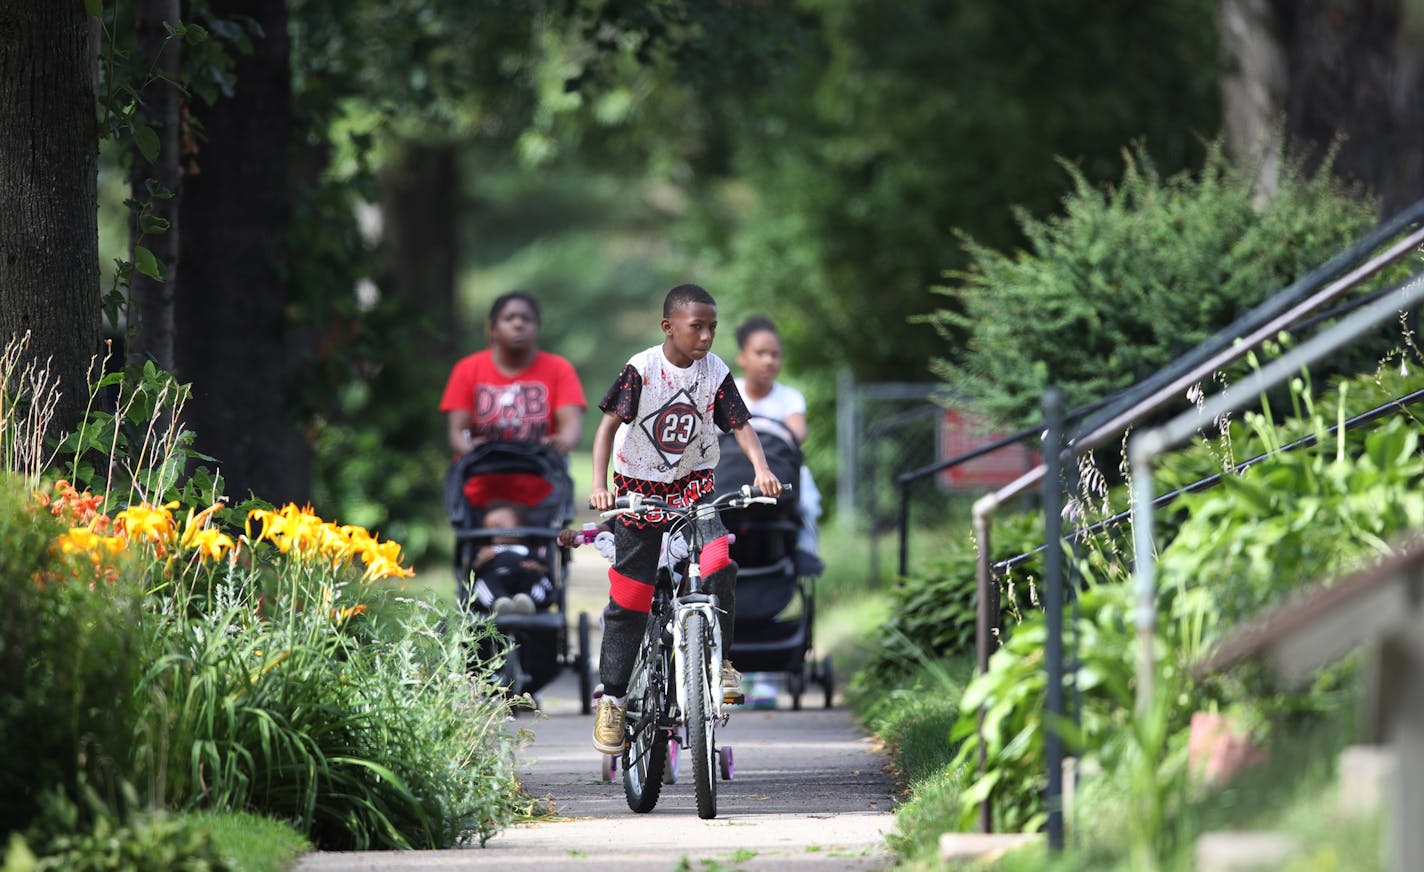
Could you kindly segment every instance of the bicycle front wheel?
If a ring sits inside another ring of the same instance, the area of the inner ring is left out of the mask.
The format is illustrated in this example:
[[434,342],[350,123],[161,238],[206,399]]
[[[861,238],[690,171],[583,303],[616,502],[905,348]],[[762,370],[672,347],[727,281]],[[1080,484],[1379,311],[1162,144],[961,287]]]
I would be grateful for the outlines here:
[[701,819],[715,818],[717,813],[716,792],[715,705],[712,695],[714,688],[720,693],[720,676],[711,675],[710,648],[710,632],[706,614],[693,612],[687,616],[683,635],[682,674],[686,689],[687,761],[693,771],[698,813]]

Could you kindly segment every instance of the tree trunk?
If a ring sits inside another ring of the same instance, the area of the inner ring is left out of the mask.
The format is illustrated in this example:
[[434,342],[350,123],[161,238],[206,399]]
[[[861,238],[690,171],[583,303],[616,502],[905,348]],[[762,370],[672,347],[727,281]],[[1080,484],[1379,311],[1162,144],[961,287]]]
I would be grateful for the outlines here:
[[206,140],[190,165],[180,210],[183,229],[181,244],[182,292],[177,296],[175,353],[180,380],[193,383],[193,395],[185,416],[197,436],[196,449],[217,458],[230,498],[241,499],[250,495],[276,503],[308,501],[310,493],[310,449],[300,429],[290,387],[287,344],[287,235],[292,209],[289,180],[293,124],[286,0],[223,0],[213,3],[215,15],[249,14],[260,24],[266,37],[254,39],[254,52],[237,60],[235,95],[209,107],[190,109],[205,126]]
[[[174,295],[177,284],[177,262],[179,247],[178,212],[181,179],[180,162],[181,95],[175,84],[178,78],[183,40],[169,38],[163,23],[177,24],[181,16],[179,0],[138,0],[134,11],[138,55],[153,77],[143,90],[144,108],[142,118],[158,136],[159,149],[156,161],[150,162],[135,148],[130,176],[131,198],[138,203],[151,203],[146,215],[169,224],[167,231],[145,232],[137,215],[131,217],[130,237],[133,245],[142,245],[152,252],[165,273],[161,281],[135,271],[130,290],[128,359],[138,365],[150,360],[165,371],[174,371]],[[152,180],[173,196],[155,196],[148,191]]]
[[1228,143],[1237,155],[1247,154],[1283,118],[1287,147],[1315,162],[1321,158],[1338,135],[1344,135],[1334,166],[1337,175],[1363,184],[1380,197],[1383,213],[1388,216],[1424,196],[1424,11],[1408,0],[1222,0],[1219,21],[1224,45],[1237,68],[1224,79],[1222,89]]
[[455,309],[455,198],[458,179],[455,149],[450,145],[426,145],[406,142],[395,161],[381,173],[383,242],[396,296],[405,303],[407,310],[423,316],[426,327],[419,346],[430,350],[424,357],[446,366],[453,360],[454,339],[452,327]]
[[80,2],[29,2],[10,0],[0,4],[0,134],[0,199],[6,214],[0,221],[0,345],[29,332],[29,359],[48,363],[51,374],[58,379],[61,395],[54,422],[58,429],[73,430],[81,420],[88,397],[88,374],[99,347],[101,319],[97,241],[97,137],[94,44],[90,20]]

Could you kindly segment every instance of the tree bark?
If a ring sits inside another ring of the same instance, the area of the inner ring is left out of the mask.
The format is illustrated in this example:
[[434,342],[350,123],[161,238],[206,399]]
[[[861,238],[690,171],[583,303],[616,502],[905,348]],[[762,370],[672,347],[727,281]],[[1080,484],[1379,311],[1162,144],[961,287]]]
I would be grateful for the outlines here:
[[[148,247],[164,270],[164,280],[156,280],[135,270],[130,289],[128,360],[139,365],[150,360],[165,371],[174,371],[174,304],[179,246],[178,208],[181,192],[180,153],[181,95],[176,84],[178,78],[183,40],[169,38],[163,23],[178,24],[181,14],[179,0],[138,0],[135,7],[136,49],[151,77],[143,91],[144,109],[142,118],[158,135],[159,149],[156,161],[150,162],[135,148],[130,176],[131,198],[138,203],[151,203],[147,214],[170,223],[166,232],[145,233],[136,214],[131,217],[130,237],[133,244]],[[150,195],[148,188],[151,179],[173,195],[168,197]]]
[[82,418],[88,397],[88,376],[100,342],[101,319],[97,241],[97,136],[94,44],[90,20],[80,2],[28,2],[11,0],[0,5],[0,134],[0,203],[5,203],[5,217],[0,220],[0,344],[29,333],[28,359],[46,361],[62,392],[53,423],[55,430],[73,430]]
[[287,341],[287,234],[292,212],[289,178],[293,124],[286,0],[221,0],[213,3],[215,15],[249,14],[260,24],[266,37],[253,39],[254,52],[237,60],[235,95],[200,111],[207,137],[190,166],[180,211],[182,288],[174,304],[177,326],[175,353],[180,380],[192,383],[193,395],[186,412],[187,423],[196,433],[196,449],[217,458],[230,498],[241,499],[251,495],[275,503],[305,503],[310,497],[310,448],[300,428],[290,389]]
[[1236,68],[1222,82],[1227,141],[1236,155],[1245,155],[1283,121],[1287,149],[1306,158],[1309,166],[1318,163],[1338,136],[1343,136],[1333,168],[1338,175],[1363,184],[1380,197],[1383,214],[1392,214],[1424,196],[1424,11],[1409,0],[1222,0],[1218,19],[1224,45]]
[[392,277],[395,295],[407,305],[407,311],[419,313],[427,320],[420,347],[430,349],[426,358],[447,363],[453,359],[454,339],[450,326],[454,319],[456,258],[455,227],[455,200],[458,177],[454,146],[405,143],[396,160],[381,173],[383,247]]

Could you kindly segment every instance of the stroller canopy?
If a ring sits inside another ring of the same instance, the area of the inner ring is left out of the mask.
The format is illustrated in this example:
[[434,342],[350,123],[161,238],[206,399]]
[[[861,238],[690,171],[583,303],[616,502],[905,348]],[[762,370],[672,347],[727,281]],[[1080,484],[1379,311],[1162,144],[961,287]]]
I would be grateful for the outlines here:
[[484,442],[453,462],[446,474],[444,491],[447,513],[453,526],[467,529],[477,526],[485,506],[497,500],[512,502],[525,507],[530,525],[549,526],[562,524],[573,516],[572,506],[573,486],[564,458],[550,447],[535,443],[507,441]]

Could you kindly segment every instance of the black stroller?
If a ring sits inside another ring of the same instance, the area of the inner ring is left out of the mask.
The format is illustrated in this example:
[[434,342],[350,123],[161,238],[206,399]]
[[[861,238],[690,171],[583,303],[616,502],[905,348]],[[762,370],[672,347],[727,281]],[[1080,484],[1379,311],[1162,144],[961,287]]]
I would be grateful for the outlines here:
[[[454,462],[445,475],[445,505],[456,535],[454,565],[459,606],[469,616],[487,616],[472,594],[477,553],[496,536],[518,538],[529,545],[531,555],[548,568],[554,591],[548,609],[531,614],[503,614],[492,617],[495,626],[514,646],[504,665],[504,680],[510,694],[536,693],[558,676],[560,669],[568,666],[577,672],[583,714],[590,714],[593,683],[589,616],[580,612],[577,621],[577,652],[571,650],[566,611],[570,550],[557,544],[557,533],[573,519],[573,485],[563,458],[546,446],[525,442],[494,441],[483,443]],[[520,506],[526,526],[499,529],[482,526],[486,509],[496,501]]]
[[[757,506],[723,513],[723,522],[735,538],[729,552],[738,565],[736,588],[736,632],[728,656],[741,672],[786,673],[786,685],[796,711],[801,709],[801,698],[811,681],[823,687],[825,707],[833,706],[834,680],[830,655],[817,662],[812,658],[816,572],[798,572],[797,541],[801,525],[800,505],[795,493],[783,497],[776,506]],[[799,485],[803,457],[793,433],[779,420],[754,416],[751,422],[759,436],[770,468],[782,482]],[[717,496],[754,479],[753,467],[729,432],[720,439],[720,461],[716,470]]]

